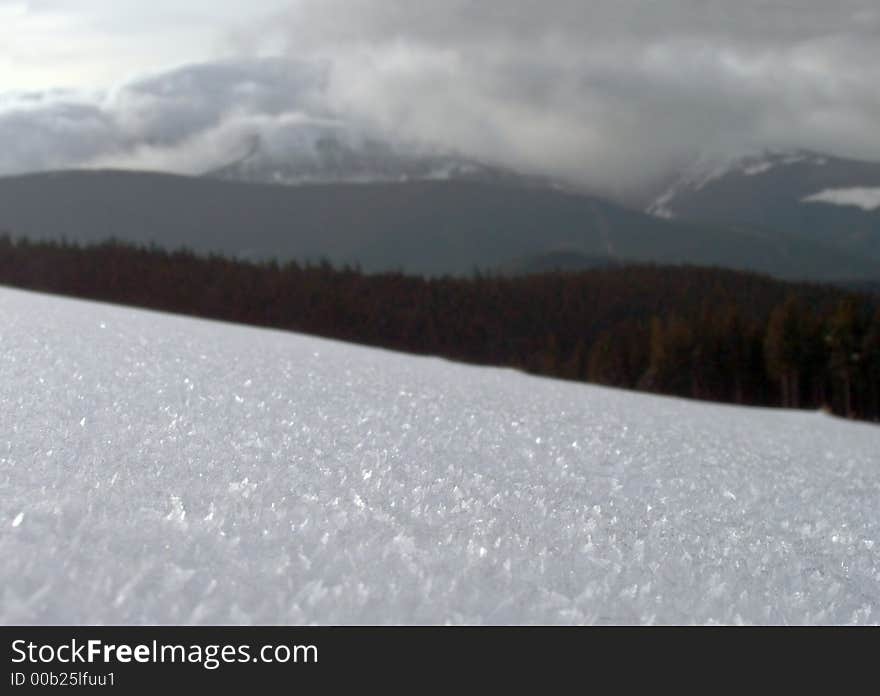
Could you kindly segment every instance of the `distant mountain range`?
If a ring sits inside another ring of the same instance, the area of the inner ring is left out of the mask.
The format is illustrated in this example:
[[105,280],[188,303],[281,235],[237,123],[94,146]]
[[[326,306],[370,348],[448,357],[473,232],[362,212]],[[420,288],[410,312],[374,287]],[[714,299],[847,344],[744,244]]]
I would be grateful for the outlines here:
[[767,152],[730,162],[698,166],[682,175],[678,181],[649,205],[646,212],[662,218],[693,222],[745,226],[787,239],[794,238],[818,244],[849,256],[873,260],[880,269],[880,163],[844,159],[808,151]]
[[240,258],[316,261],[358,265],[367,271],[399,270],[418,274],[462,274],[474,271],[521,273],[589,268],[630,262],[685,263],[753,270],[785,278],[864,283],[880,281],[880,202],[875,210],[870,193],[880,186],[880,165],[847,161],[809,153],[772,154],[687,174],[642,212],[595,197],[568,192],[550,182],[453,156],[403,154],[378,142],[351,143],[330,136],[314,143],[315,158],[288,162],[269,156],[258,140],[239,160],[201,177],[118,171],[73,171],[0,178],[0,228],[15,236],[62,239],[90,244],[110,238],[170,248],[187,247],[199,253],[217,252]]

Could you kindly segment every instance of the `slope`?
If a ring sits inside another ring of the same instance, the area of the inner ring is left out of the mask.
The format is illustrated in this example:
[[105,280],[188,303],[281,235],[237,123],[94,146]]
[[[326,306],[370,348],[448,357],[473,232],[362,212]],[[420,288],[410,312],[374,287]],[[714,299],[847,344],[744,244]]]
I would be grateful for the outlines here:
[[697,623],[880,623],[880,521],[878,517],[880,429],[810,414],[714,406],[544,380],[502,370],[468,367],[304,337],[0,289],[0,418],[7,427],[0,442],[0,623],[522,623]]

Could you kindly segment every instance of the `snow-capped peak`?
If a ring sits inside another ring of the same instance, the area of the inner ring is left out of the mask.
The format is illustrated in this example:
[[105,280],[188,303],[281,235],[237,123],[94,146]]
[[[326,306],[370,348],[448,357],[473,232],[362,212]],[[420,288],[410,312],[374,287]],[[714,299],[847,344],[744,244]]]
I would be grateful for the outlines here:
[[809,164],[822,167],[828,163],[828,158],[821,154],[805,150],[790,150],[764,149],[754,153],[734,157],[714,156],[702,156],[691,165],[665,190],[647,206],[646,212],[657,217],[669,219],[675,217],[673,201],[681,195],[702,190],[710,183],[732,175],[753,177],[763,175],[777,168],[799,164]]
[[512,172],[450,153],[440,152],[418,145],[400,145],[350,132],[340,126],[326,125],[320,128],[298,128],[273,142],[256,135],[239,150],[244,154],[226,165],[207,173],[208,177],[255,183],[294,185],[312,183],[355,183],[466,179],[507,179],[517,176]]

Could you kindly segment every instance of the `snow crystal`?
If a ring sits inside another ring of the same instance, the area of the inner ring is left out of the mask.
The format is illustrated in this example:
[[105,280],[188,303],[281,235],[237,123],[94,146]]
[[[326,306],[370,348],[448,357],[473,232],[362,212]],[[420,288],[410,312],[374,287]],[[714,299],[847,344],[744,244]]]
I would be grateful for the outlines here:
[[311,338],[0,289],[0,520],[0,624],[507,623],[880,623],[880,428],[810,413],[718,406],[535,378],[508,370],[471,367]]

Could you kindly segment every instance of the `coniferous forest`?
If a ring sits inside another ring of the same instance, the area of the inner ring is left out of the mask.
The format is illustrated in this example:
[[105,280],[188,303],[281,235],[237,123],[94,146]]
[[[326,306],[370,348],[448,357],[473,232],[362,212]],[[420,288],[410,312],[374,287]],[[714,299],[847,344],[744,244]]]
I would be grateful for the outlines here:
[[87,247],[52,242],[32,242],[1,237],[0,242],[0,283],[10,286],[307,333],[376,346],[480,364],[512,367],[536,374],[692,398],[742,404],[828,410],[841,416],[880,421],[880,302],[877,297],[829,286],[789,283],[746,272],[697,267],[636,265],[567,273],[546,273],[514,277],[476,273],[471,277],[421,278],[395,273],[367,275],[354,268],[335,269],[326,263],[313,265],[257,263],[110,243]]

